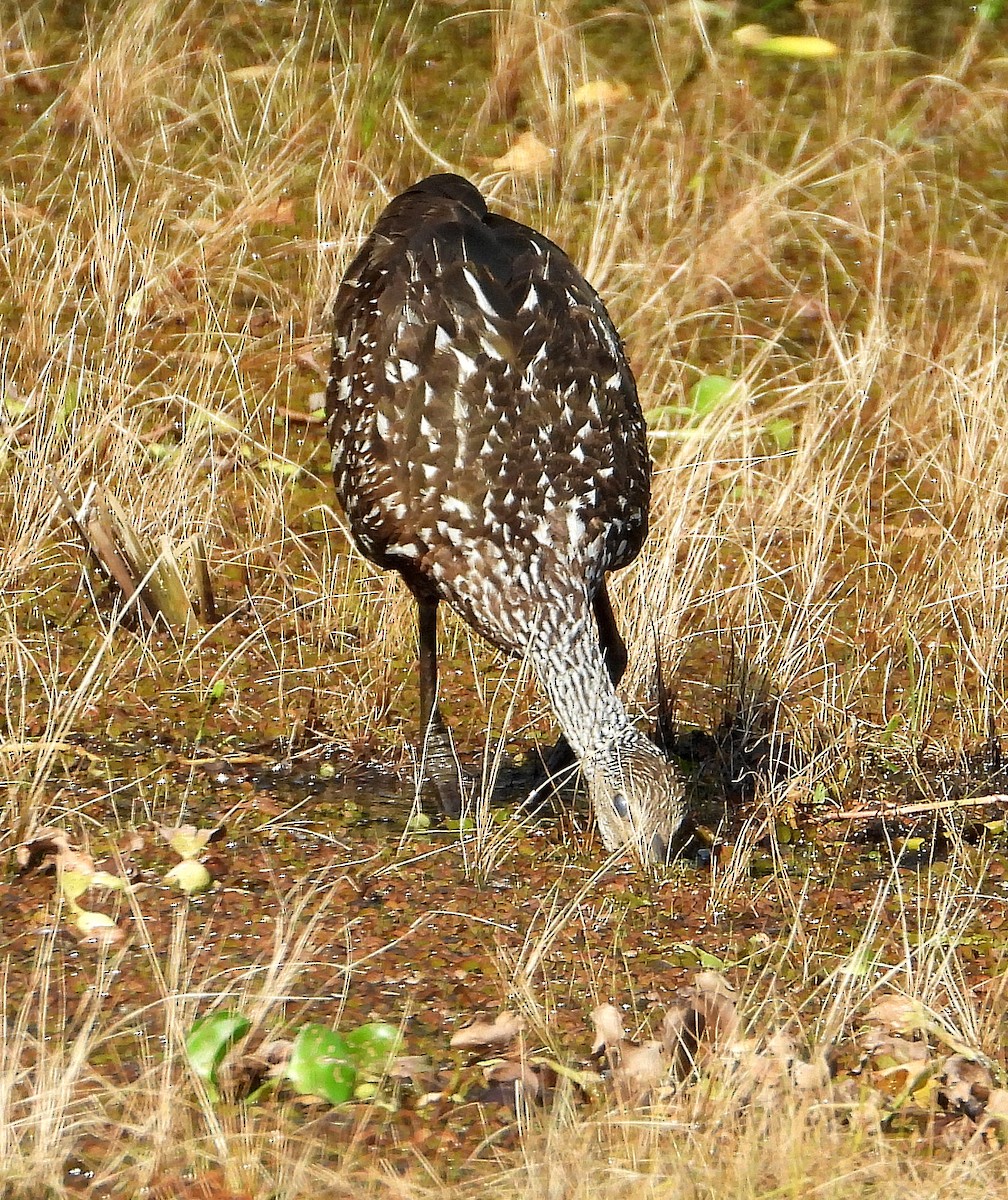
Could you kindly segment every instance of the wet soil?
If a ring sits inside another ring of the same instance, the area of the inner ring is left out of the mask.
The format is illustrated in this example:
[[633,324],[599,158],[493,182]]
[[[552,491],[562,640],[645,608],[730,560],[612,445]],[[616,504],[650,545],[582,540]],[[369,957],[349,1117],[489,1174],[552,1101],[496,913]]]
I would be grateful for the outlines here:
[[[465,1173],[519,1139],[513,1092],[488,1085],[481,1055],[450,1049],[449,1038],[477,1014],[516,1009],[527,1016],[524,1052],[575,1070],[592,1066],[590,1013],[601,1002],[614,1001],[636,1033],[652,1029],[675,991],[703,967],[722,969],[751,1004],[782,1001],[810,1032],[818,1021],[822,986],[846,962],[881,980],[936,936],[959,958],[966,987],[983,984],[1003,968],[1008,860],[999,826],[977,822],[952,853],[935,814],[885,825],[877,818],[774,829],[746,849],[727,841],[693,851],[661,877],[649,878],[628,862],[603,869],[580,804],[563,817],[535,818],[508,832],[494,854],[482,857],[475,830],[406,827],[411,796],[386,778],[351,766],[339,771],[252,754],[214,759],[147,744],[128,757],[101,756],[106,783],[97,786],[94,771],[66,773],[52,802],[86,818],[88,845],[99,866],[129,878],[134,898],[95,895],[87,905],[113,916],[122,939],[111,945],[80,936],[60,907],[54,874],[34,867],[0,884],[7,999],[32,996],[34,965],[43,946],[50,946],[49,1011],[66,1013],[69,1039],[96,1010],[107,1032],[91,1050],[89,1088],[137,1086],[152,1072],[150,1052],[182,1009],[184,1025],[213,1008],[236,1008],[259,1017],[251,1042],[284,1035],[309,1020],[347,1028],[375,1018],[403,1025],[405,1053],[427,1058],[414,1077],[385,1085],[382,1103],[329,1113],[268,1099],[264,1109],[333,1146],[373,1146],[390,1162],[406,1165],[414,1152],[451,1151],[454,1171]],[[179,792],[185,795],[184,819],[217,832],[202,858],[214,881],[210,892],[186,899],[162,880],[177,857],[156,831],[159,815],[177,817]],[[86,1143],[67,1169],[86,1183],[102,1160]],[[961,925],[948,920],[959,908],[970,915]],[[278,986],[277,962],[290,968]]]

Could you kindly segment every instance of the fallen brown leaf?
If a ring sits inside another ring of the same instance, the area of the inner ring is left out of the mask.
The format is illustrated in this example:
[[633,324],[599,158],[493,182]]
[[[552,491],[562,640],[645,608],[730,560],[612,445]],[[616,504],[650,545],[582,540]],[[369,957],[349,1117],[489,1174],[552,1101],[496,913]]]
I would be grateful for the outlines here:
[[498,1100],[512,1105],[521,1098],[533,1102],[542,1098],[543,1086],[538,1073],[534,1068],[523,1062],[512,1062],[508,1061],[495,1064],[486,1070],[484,1074],[487,1084],[496,1089],[500,1093]]
[[495,170],[512,172],[520,174],[527,173],[537,173],[551,166],[555,159],[555,152],[530,131],[525,131],[503,155],[492,161],[492,165]]
[[627,101],[631,95],[629,87],[625,83],[598,79],[581,84],[573,93],[573,101],[578,108],[609,108],[617,106]]
[[595,1037],[592,1048],[592,1055],[597,1056],[603,1049],[607,1050],[623,1042],[626,1036],[626,1032],[620,1011],[611,1002],[597,1006],[592,1013],[592,1020],[595,1031]]
[[614,1049],[615,1062],[612,1073],[613,1082],[620,1099],[627,1103],[646,1103],[653,1091],[667,1079],[669,1070],[669,1057],[665,1047],[661,1041],[650,1039],[637,1046],[625,1041]]
[[865,1021],[892,1029],[904,1035],[909,1035],[928,1028],[930,1023],[919,1003],[908,997],[895,993],[882,996],[865,1014]]
[[947,1111],[968,1116],[977,1121],[982,1115],[995,1091],[993,1079],[989,1070],[980,1063],[957,1053],[947,1059],[939,1077],[938,1103]]
[[930,1052],[927,1043],[922,1040],[913,1040],[885,1033],[882,1029],[869,1029],[861,1039],[863,1049],[875,1058],[890,1058],[896,1063],[926,1063],[930,1057]]
[[21,871],[43,871],[55,868],[60,857],[70,851],[70,840],[65,830],[57,827],[42,827],[15,849],[15,857]]
[[807,1062],[800,1060],[794,1061],[791,1066],[791,1075],[796,1088],[802,1091],[811,1091],[818,1092],[829,1086],[833,1072],[825,1054],[816,1054]]
[[734,988],[717,972],[705,971],[697,974],[692,985],[678,990],[668,1007],[662,1025],[662,1039],[676,1073],[681,1076],[708,1062],[717,1048],[727,1046],[737,1035],[739,1022],[734,999]]
[[521,1018],[512,1012],[505,1010],[500,1012],[492,1022],[477,1019],[465,1027],[457,1031],[450,1039],[450,1046],[455,1049],[499,1049],[507,1045],[521,1032],[523,1025]]
[[425,1055],[408,1055],[398,1057],[391,1062],[387,1070],[387,1074],[390,1079],[406,1080],[428,1092],[432,1091],[436,1080],[436,1071],[432,1061]]
[[981,1130],[995,1129],[1002,1143],[1008,1133],[1008,1089],[996,1089],[989,1093],[984,1110],[981,1125]]
[[260,204],[250,204],[239,208],[240,215],[245,223],[264,223],[279,226],[289,226],[295,224],[296,214],[296,200],[291,197],[283,197]]

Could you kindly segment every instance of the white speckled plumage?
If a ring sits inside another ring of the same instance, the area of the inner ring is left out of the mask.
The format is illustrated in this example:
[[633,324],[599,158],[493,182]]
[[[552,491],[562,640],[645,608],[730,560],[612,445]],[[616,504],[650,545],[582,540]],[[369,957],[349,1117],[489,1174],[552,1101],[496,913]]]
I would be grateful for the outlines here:
[[661,856],[682,817],[682,790],[677,774],[630,721],[615,691],[623,650],[605,595],[604,575],[633,561],[646,534],[650,476],[644,421],[620,339],[600,299],[563,252],[543,235],[488,210],[479,191],[455,175],[424,180],[391,201],[348,270],[335,304],[332,376],[326,396],[335,486],[357,545],[376,564],[399,571],[420,603],[422,716],[435,735],[445,732],[423,668],[436,670],[436,650],[426,641],[437,602],[445,599],[484,637],[507,652],[527,653],[585,774],[606,846],[631,843],[644,860]]

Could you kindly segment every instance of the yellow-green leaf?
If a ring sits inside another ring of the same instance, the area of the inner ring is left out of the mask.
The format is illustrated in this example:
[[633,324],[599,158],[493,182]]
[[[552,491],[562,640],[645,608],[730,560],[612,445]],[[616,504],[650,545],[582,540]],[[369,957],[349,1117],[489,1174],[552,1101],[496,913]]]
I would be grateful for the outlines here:
[[193,859],[184,859],[164,874],[163,881],[169,885],[177,887],[188,895],[196,894],[208,889],[212,883],[212,876],[204,865]]
[[836,44],[826,39],[813,36],[796,36],[772,37],[754,46],[759,52],[784,57],[803,60],[816,60],[836,57],[840,52]]

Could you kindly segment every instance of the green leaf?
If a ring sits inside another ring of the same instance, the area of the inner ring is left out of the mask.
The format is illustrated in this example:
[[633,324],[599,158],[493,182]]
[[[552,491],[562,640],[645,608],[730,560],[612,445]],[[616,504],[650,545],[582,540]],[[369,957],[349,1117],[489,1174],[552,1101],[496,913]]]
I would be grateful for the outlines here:
[[65,425],[66,419],[72,415],[78,406],[79,397],[77,385],[69,382],[65,387],[61,403],[58,408],[58,424],[61,428]]
[[113,930],[117,928],[115,921],[109,916],[101,912],[86,910],[75,904],[70,905],[73,915],[73,923],[80,932],[88,937],[92,937],[102,931]]
[[78,899],[88,889],[93,873],[71,868],[59,871],[59,883],[60,889],[66,899],[72,903]]
[[209,889],[213,881],[210,873],[206,867],[195,859],[185,858],[166,872],[163,878],[163,882],[171,886],[175,886],[188,895],[194,895]]
[[668,423],[674,423],[684,418],[694,415],[692,408],[679,405],[666,404],[657,406],[646,411],[645,418],[649,429],[659,428],[668,419]]
[[784,452],[793,449],[795,428],[793,420],[785,418],[778,418],[768,422],[764,428],[764,432],[775,442],[778,451]]
[[696,419],[702,419],[712,411],[735,396],[739,387],[737,381],[718,375],[708,375],[700,379],[690,390],[688,394],[692,416]]
[[772,55],[803,60],[816,60],[836,57],[840,52],[836,44],[820,37],[799,35],[772,36],[763,25],[751,24],[739,27],[732,32],[732,40],[745,48]]
[[321,1024],[311,1023],[302,1027],[294,1040],[291,1056],[286,1068],[286,1078],[300,1095],[321,1097],[335,1106],[346,1102],[353,1097],[357,1072],[345,1039],[341,1034]]
[[706,970],[712,970],[723,972],[729,970],[729,965],[722,959],[704,950],[693,943],[675,943],[674,948],[677,952],[691,955],[696,957],[700,966]]
[[345,1036],[345,1044],[358,1071],[365,1076],[376,1077],[384,1074],[391,1060],[400,1054],[403,1039],[398,1026],[384,1022],[372,1022],[360,1026],[348,1032]]
[[281,478],[297,479],[302,473],[304,468],[302,464],[285,459],[270,456],[265,458],[258,464],[260,469],[271,473]]
[[193,1025],[186,1039],[186,1051],[192,1068],[203,1082],[211,1099],[215,1100],[219,1097],[216,1082],[218,1069],[229,1048],[247,1033],[251,1026],[250,1021],[240,1013],[233,1011],[221,1011],[199,1019]]
[[215,430],[225,433],[229,433],[243,436],[243,431],[241,423],[221,412],[211,410],[204,408],[197,408],[197,415]]
[[121,876],[117,876],[102,870],[96,870],[91,877],[89,886],[110,891],[126,891],[126,882]]
[[190,823],[176,827],[161,827],[161,835],[181,859],[195,859],[205,848],[214,836],[216,831],[212,828],[200,829]]
[[878,952],[868,945],[859,945],[840,968],[841,973],[846,976],[859,978],[868,976],[876,970],[878,962]]

